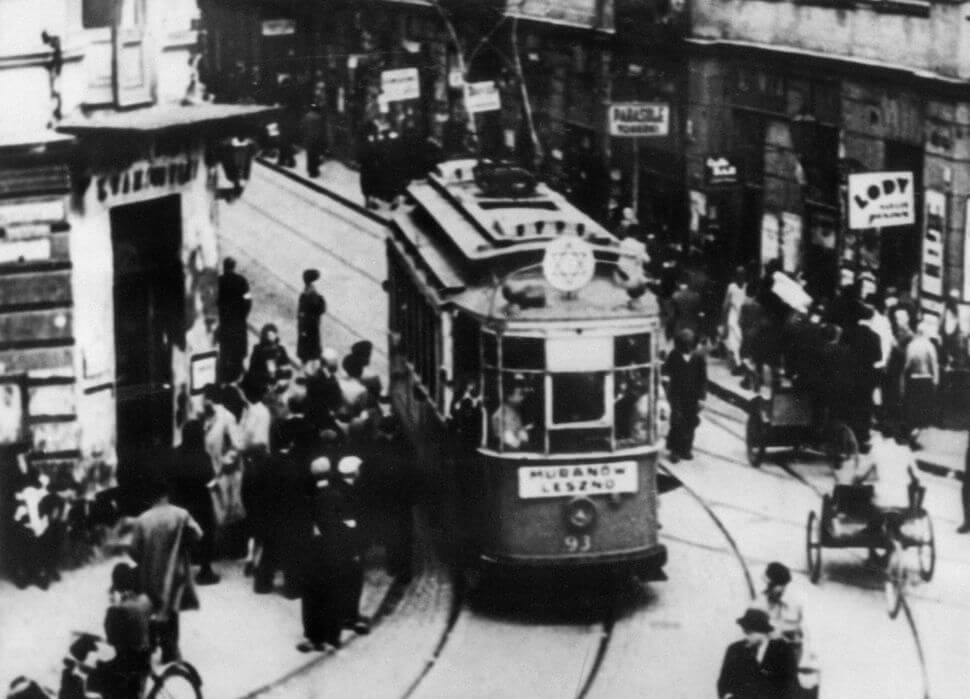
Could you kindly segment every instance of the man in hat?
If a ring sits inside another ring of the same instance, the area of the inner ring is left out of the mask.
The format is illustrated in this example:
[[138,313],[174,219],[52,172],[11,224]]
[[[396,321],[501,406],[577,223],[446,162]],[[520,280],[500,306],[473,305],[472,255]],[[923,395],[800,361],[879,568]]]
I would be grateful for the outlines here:
[[[322,352],[320,326],[320,319],[326,312],[326,303],[324,298],[316,289],[315,285],[320,277],[320,272],[315,269],[306,269],[302,276],[304,288],[298,300],[297,319],[298,338],[297,343],[297,357],[305,364],[319,361]],[[311,370],[316,367],[307,367]]]
[[671,409],[670,430],[666,439],[671,461],[676,462],[681,458],[689,460],[693,458],[692,451],[695,430],[699,422],[700,403],[706,395],[706,364],[704,358],[696,352],[697,341],[694,331],[685,328],[678,332],[674,342],[674,349],[664,363],[663,372],[669,379],[667,390],[667,396]]
[[243,362],[248,350],[247,320],[252,304],[249,284],[244,277],[236,273],[236,261],[230,257],[226,257],[223,264],[223,272],[218,281],[218,301],[219,323],[218,333],[221,367],[221,380],[228,382],[236,380],[242,372]]
[[717,683],[717,690],[719,699],[790,699],[794,694],[797,683],[797,664],[793,650],[786,642],[770,638],[773,628],[766,611],[750,607],[737,621],[744,634],[744,638],[729,645],[726,651]]

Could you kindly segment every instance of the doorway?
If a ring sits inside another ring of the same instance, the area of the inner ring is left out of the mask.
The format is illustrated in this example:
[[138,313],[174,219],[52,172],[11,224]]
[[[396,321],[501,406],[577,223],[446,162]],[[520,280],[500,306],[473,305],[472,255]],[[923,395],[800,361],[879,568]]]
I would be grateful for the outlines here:
[[171,446],[173,430],[172,343],[180,344],[183,330],[184,281],[180,255],[182,232],[179,194],[111,209],[111,228],[114,269],[114,316],[116,372],[117,451],[119,459],[119,483],[124,487],[135,475],[129,469],[149,453]]

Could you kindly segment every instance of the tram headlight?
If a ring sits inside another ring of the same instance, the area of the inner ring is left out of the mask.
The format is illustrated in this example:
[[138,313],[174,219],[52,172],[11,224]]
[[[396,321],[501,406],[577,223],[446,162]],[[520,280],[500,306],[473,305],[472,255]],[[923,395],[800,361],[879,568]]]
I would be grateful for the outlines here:
[[565,518],[567,526],[574,531],[585,531],[591,528],[595,522],[596,518],[596,508],[592,501],[587,498],[576,498],[568,503],[565,508]]

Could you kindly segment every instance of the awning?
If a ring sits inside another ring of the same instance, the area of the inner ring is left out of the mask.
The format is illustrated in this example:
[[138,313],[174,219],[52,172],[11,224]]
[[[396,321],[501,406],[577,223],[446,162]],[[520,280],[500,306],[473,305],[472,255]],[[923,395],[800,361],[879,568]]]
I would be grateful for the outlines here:
[[272,117],[278,108],[259,105],[244,105],[201,103],[185,106],[176,104],[155,106],[127,111],[108,111],[96,113],[89,116],[72,116],[61,122],[57,129],[65,134],[87,135],[97,132],[110,132],[134,134],[149,134],[155,132],[179,129],[222,126],[229,122],[243,123],[248,122],[258,122]]
[[553,2],[546,0],[507,0],[505,14],[510,17],[517,17],[521,19],[577,28],[613,33],[615,29],[614,24],[614,0],[557,0]]

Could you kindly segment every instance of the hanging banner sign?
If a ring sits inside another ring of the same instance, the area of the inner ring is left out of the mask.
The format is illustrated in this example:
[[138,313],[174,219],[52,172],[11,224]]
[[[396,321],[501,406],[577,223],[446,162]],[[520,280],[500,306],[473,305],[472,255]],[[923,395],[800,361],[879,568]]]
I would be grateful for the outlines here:
[[403,68],[391,70],[381,72],[381,92],[385,101],[399,101],[419,98],[420,94],[420,85],[418,68]]
[[925,193],[926,223],[922,246],[921,275],[920,285],[921,297],[925,294],[940,299],[943,295],[943,238],[946,225],[946,196],[941,192],[927,189]]
[[611,104],[608,109],[609,125],[609,132],[611,136],[622,137],[663,137],[669,134],[670,109],[667,103],[631,102]]
[[494,81],[482,81],[484,82],[467,83],[465,86],[465,101],[468,110],[471,114],[499,110],[501,106],[500,98],[500,94]]
[[915,221],[915,211],[912,172],[877,172],[873,173],[849,174],[848,182],[849,228],[855,230],[905,225],[912,225]]

